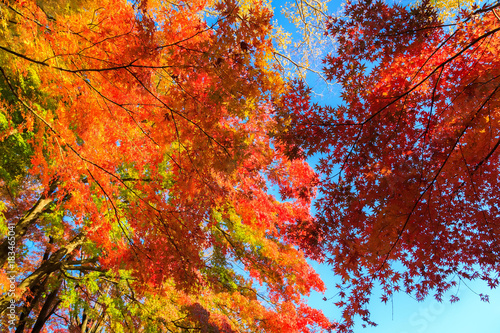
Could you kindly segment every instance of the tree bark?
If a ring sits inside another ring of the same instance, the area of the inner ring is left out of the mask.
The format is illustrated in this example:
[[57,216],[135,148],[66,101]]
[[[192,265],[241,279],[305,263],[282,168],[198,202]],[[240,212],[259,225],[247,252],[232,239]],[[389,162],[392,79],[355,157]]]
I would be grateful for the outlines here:
[[58,306],[61,300],[57,298],[62,282],[63,278],[60,276],[57,284],[53,291],[48,295],[44,304],[32,329],[31,333],[40,333],[43,327],[46,322],[50,317]]
[[[71,253],[86,240],[86,234],[82,232],[79,234],[65,246],[61,248],[51,255],[49,259],[41,264],[39,268],[35,270],[32,274],[23,280],[16,288],[16,301],[29,289],[33,288],[45,276],[60,269],[64,263],[62,260],[65,256]],[[6,310],[11,299],[6,295],[0,299],[0,314]]]
[[[52,195],[57,187],[57,182],[53,180],[46,194],[45,192],[31,209],[19,220],[15,227],[15,242],[17,245],[26,233],[29,227],[40,217],[40,215],[47,211],[53,201]],[[9,246],[8,237],[6,237],[0,245],[0,267],[3,267],[8,258]]]

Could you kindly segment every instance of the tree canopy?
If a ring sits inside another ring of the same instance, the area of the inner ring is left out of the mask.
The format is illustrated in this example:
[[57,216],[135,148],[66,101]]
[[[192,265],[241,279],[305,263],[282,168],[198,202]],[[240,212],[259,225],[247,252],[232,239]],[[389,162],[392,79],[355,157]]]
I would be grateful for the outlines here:
[[[305,252],[317,255],[303,240],[301,226],[308,223],[315,174],[305,161],[291,161],[278,151],[268,133],[273,124],[271,101],[286,89],[281,75],[269,60],[273,52],[270,9],[260,2],[133,2],[108,0],[100,1],[19,1],[2,5],[2,33],[0,77],[1,90],[3,235],[12,229],[15,236],[3,238],[1,264],[6,266],[1,276],[4,287],[15,272],[16,286],[14,296],[4,288],[0,304],[4,328],[8,326],[7,309],[12,299],[16,307],[15,332],[68,331],[74,332],[257,331],[269,332],[304,331],[331,326],[321,312],[308,307],[303,298],[312,290],[323,291],[323,283],[305,260]],[[284,203],[268,193],[268,186],[277,186],[289,199]],[[9,260],[11,251],[16,261]]]
[[[1,329],[16,332],[286,332],[351,331],[357,316],[371,325],[368,303],[375,285],[383,287],[383,303],[400,290],[421,299],[432,293],[439,300],[461,280],[481,279],[496,288],[500,271],[499,173],[500,3],[465,4],[422,1],[407,7],[387,2],[367,0],[346,1],[341,14],[327,17],[325,2],[298,1],[286,15],[298,24],[304,38],[298,45],[307,49],[296,62],[284,48],[284,34],[273,27],[273,4],[254,0],[226,1],[22,0],[3,2],[0,7],[0,295]],[[326,52],[313,49],[323,30],[336,44],[323,61],[325,79],[340,86],[342,101],[339,105],[313,104],[311,90],[303,79],[291,79],[283,67],[286,60],[303,74],[313,56]],[[325,291],[324,283],[305,259],[330,264],[333,274],[342,279],[334,305],[343,315],[337,324],[305,301],[311,291]],[[309,157],[320,157],[315,171],[307,162]]]
[[278,135],[288,146],[287,155],[293,159],[320,154],[318,171],[321,175],[316,220],[322,236],[328,262],[343,281],[337,306],[343,309],[344,321],[340,328],[349,329],[353,324],[353,315],[359,315],[371,325],[367,304],[374,286],[380,284],[383,290],[382,301],[386,302],[393,293],[403,290],[421,300],[431,293],[438,300],[461,280],[483,279],[492,289],[499,284],[500,223],[498,187],[500,181],[498,148],[500,144],[499,109],[500,96],[499,47],[500,19],[496,10],[500,4],[488,4],[459,13],[453,23],[444,24],[432,4],[425,1],[412,8],[376,1],[348,1],[343,17],[330,19],[328,33],[336,38],[337,50],[325,58],[325,74],[341,85],[342,103],[335,107],[312,104],[309,91],[303,83],[295,82],[293,90],[283,97]]

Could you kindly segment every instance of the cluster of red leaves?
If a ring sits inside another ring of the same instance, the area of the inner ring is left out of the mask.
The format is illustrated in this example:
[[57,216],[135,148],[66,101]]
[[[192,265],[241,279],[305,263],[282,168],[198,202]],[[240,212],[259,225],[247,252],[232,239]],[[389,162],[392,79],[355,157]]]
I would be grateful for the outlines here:
[[378,1],[347,1],[344,17],[330,19],[328,31],[338,42],[338,49],[325,59],[325,73],[341,85],[343,102],[336,108],[311,105],[308,89],[301,83],[295,84],[278,115],[282,124],[277,135],[287,145],[290,158],[319,154],[320,181],[317,220],[333,272],[341,277],[344,283],[338,306],[344,310],[344,323],[338,327],[346,332],[352,328],[355,314],[372,325],[366,305],[375,284],[380,282],[383,292],[383,301],[399,290],[413,294],[420,300],[432,292],[438,300],[461,279],[483,279],[492,287],[498,286],[500,269],[500,228],[499,195],[495,189],[499,187],[500,103],[500,20],[494,6],[478,8],[472,13],[463,13],[452,26],[443,26],[427,1],[411,9]]

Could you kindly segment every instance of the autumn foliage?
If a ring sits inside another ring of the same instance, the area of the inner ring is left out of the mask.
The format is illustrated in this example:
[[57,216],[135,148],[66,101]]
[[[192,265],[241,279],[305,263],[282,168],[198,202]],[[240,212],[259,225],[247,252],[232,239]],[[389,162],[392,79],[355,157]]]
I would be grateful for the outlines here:
[[411,9],[379,1],[347,1],[344,16],[329,20],[328,33],[336,38],[337,50],[324,59],[325,72],[329,79],[341,84],[342,104],[334,107],[312,104],[308,87],[299,81],[294,84],[294,91],[285,96],[279,110],[280,124],[277,134],[287,145],[287,155],[293,158],[316,155],[320,158],[318,167],[321,177],[317,207],[317,222],[320,226],[328,262],[343,282],[336,305],[343,310],[344,323],[338,326],[346,331],[353,327],[353,316],[358,315],[367,323],[372,324],[367,306],[372,291],[378,283],[383,289],[382,301],[386,302],[392,294],[401,290],[413,295],[420,301],[430,293],[438,300],[461,280],[483,279],[492,288],[498,286],[500,221],[498,188],[499,184],[500,106],[500,21],[497,4],[460,12],[453,24],[445,24],[439,20],[437,10],[426,1]]
[[[356,317],[373,326],[368,305],[373,290],[380,285],[385,303],[399,290],[413,295],[419,300],[431,295],[440,301],[463,280],[481,279],[496,288],[500,271],[499,171],[500,121],[500,4],[473,5],[469,0],[461,9],[456,1],[419,1],[407,7],[376,0],[346,1],[341,15],[322,20],[327,5],[322,1],[314,7],[286,14],[302,27],[305,60],[325,50],[310,50],[322,25],[337,46],[324,59],[324,78],[340,85],[341,103],[332,106],[314,102],[307,82],[288,79],[283,66],[287,60],[303,74],[307,62],[293,62],[291,51],[279,53],[285,34],[272,29],[272,5],[256,0],[233,1],[19,0],[0,3],[0,329],[21,332],[296,332],[351,331]],[[340,322],[335,324],[305,302],[311,290],[324,291],[324,284],[305,259],[325,262],[342,282],[333,305],[343,314]],[[319,158],[315,172],[305,160]],[[15,318],[9,316],[9,305],[15,309]]]
[[[183,332],[187,330],[206,332],[306,332],[329,329],[330,323],[320,311],[309,308],[303,298],[312,290],[324,291],[323,283],[305,260],[304,250],[311,256],[321,255],[303,239],[297,226],[310,220],[309,209],[317,176],[303,160],[291,160],[275,149],[268,134],[274,123],[271,102],[286,90],[282,76],[270,60],[273,52],[269,9],[259,1],[238,2],[183,1],[75,1],[14,1],[1,4],[0,59],[1,146],[2,246],[2,330],[8,327],[7,309],[11,298],[7,292],[9,271],[17,272],[14,298],[17,316],[13,325],[18,332]],[[15,223],[15,267],[8,268],[8,224]],[[269,185],[277,188],[289,199],[283,202],[268,192]]]

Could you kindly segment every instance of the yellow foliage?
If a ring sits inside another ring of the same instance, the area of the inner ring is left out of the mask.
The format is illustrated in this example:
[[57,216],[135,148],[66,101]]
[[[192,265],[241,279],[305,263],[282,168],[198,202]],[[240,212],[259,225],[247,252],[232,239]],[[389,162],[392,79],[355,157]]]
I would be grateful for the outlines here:
[[279,24],[275,22],[275,28],[273,32],[273,38],[277,44],[278,52],[275,53],[275,58],[287,72],[287,77],[292,76],[292,73],[297,73],[299,77],[305,77],[307,72],[314,72],[321,76],[316,65],[321,64],[320,60],[333,45],[330,37],[324,34],[326,27],[326,23],[328,16],[328,0],[316,1],[304,0],[287,2],[281,6],[281,13],[297,31],[297,35],[287,32],[291,29],[285,29]]
[[483,1],[479,0],[478,1],[474,0],[432,0],[431,3],[437,10],[440,18],[443,22],[448,21],[453,19],[459,11],[464,10],[470,10],[474,4],[480,5]]

